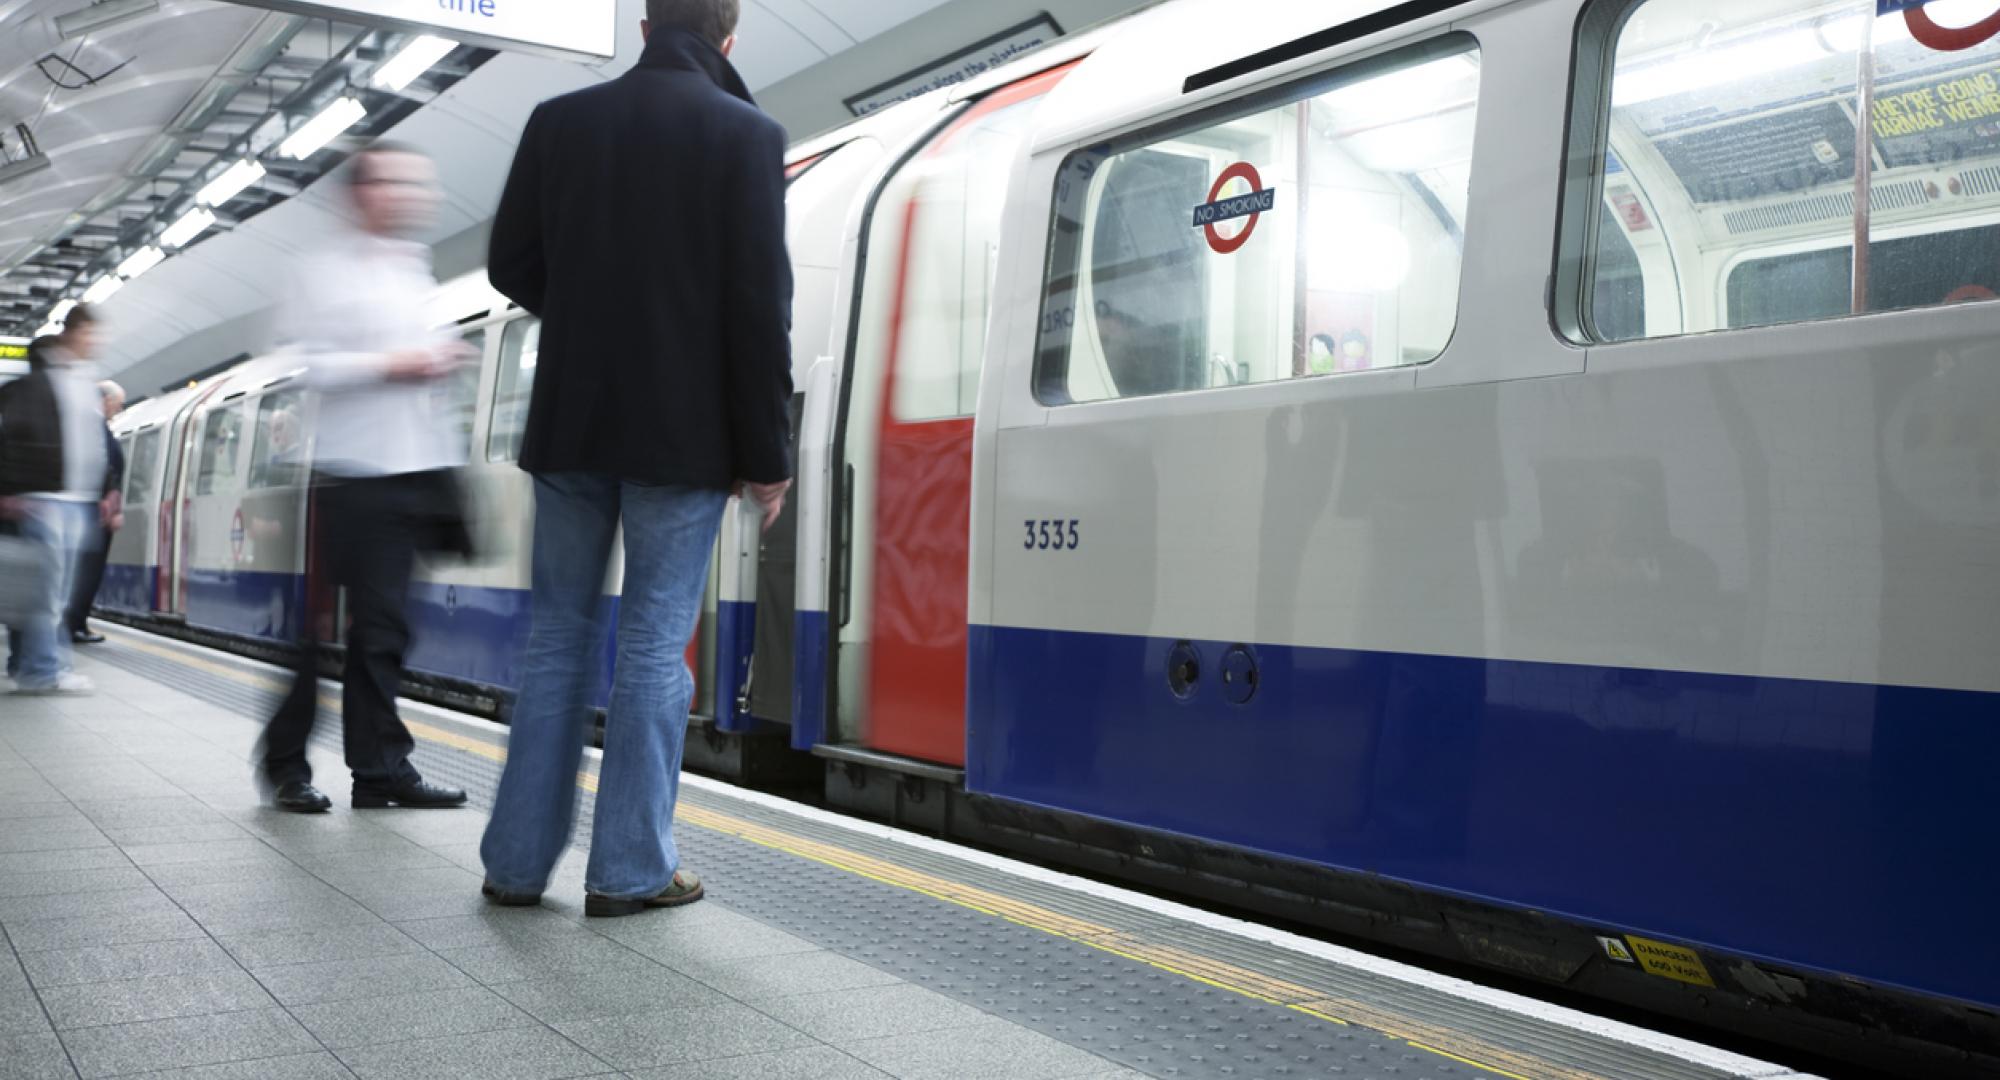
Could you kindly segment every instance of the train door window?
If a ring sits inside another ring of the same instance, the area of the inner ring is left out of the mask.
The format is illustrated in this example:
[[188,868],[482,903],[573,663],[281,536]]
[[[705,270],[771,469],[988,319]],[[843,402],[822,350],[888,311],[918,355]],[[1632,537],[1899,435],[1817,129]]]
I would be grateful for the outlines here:
[[278,390],[265,395],[259,403],[248,488],[253,489],[294,487],[303,482],[305,473],[304,425],[302,416],[303,398],[298,390]]
[[125,498],[126,505],[138,506],[150,504],[154,497],[156,474],[159,468],[162,432],[158,427],[138,433],[127,459]]
[[1598,121],[1578,124],[1565,226],[1564,304],[1556,316],[1577,340],[1605,342],[1779,324],[1993,298],[2000,287],[2000,150],[2000,38],[1938,27],[1968,26],[1992,13],[1974,0],[1939,0],[1922,8],[1878,16],[1876,4],[1786,0],[1746,5],[1715,0],[1608,0],[1589,10],[1581,30],[1579,93]]
[[[481,366],[477,361],[460,368],[439,386],[438,414],[446,418],[455,439],[467,459],[472,455]],[[462,335],[462,343],[482,360],[488,332],[484,327]]]
[[537,319],[520,319],[508,324],[503,334],[498,374],[486,456],[491,463],[518,461],[538,362],[541,325]]
[[888,345],[895,367],[891,413],[899,422],[970,416],[975,410],[1007,182],[1041,88],[1029,87],[1029,92],[996,107],[978,108],[943,134],[896,177],[880,205],[901,208],[900,221],[886,223],[901,228],[901,246],[892,286],[899,291],[891,307]]
[[220,490],[228,490],[238,475],[238,462],[242,430],[242,411],[238,404],[210,411],[204,426],[196,495],[208,495]]
[[1142,396],[1404,366],[1437,358],[1454,332],[1480,67],[1477,47],[1469,36],[1455,35],[1347,68],[1199,119],[1195,124],[1073,154],[1060,173],[1037,373],[1038,395],[1050,404]]

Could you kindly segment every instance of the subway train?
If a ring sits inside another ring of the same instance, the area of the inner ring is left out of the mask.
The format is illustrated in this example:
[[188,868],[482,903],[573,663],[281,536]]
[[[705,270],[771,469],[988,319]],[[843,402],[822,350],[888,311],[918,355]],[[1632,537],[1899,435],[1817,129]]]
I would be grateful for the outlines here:
[[[755,781],[812,776],[831,803],[913,826],[1842,1058],[1927,1075],[2000,1075],[2000,953],[1988,933],[2000,816],[2000,303],[2000,49],[1953,0],[1907,14],[1797,0],[1419,0],[1395,5],[1173,0],[798,146],[789,163],[799,490],[770,535],[729,511],[692,660],[700,687],[689,763]],[[102,605],[138,623],[248,646],[292,638],[310,582],[299,361],[280,353],[137,406],[117,423],[132,468]],[[505,711],[527,622],[529,484],[513,463],[538,357],[538,323],[471,280],[441,289],[438,314],[485,358],[440,400],[465,440],[484,559],[426,565],[414,590],[413,680]],[[316,634],[339,643],[338,597]]]

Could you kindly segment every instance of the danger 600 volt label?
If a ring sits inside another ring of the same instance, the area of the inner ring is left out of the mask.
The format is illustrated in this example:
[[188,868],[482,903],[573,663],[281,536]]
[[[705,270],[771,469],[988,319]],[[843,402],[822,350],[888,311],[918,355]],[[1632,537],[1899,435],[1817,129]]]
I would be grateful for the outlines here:
[[1684,947],[1633,936],[1625,935],[1641,968],[1649,973],[1694,985],[1713,988],[1716,984],[1699,956],[1692,950]]

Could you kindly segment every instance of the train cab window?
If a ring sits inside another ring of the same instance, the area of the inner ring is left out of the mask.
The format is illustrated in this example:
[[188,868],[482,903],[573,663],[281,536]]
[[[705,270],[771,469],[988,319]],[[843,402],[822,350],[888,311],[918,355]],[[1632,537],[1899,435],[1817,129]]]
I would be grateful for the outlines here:
[[155,484],[160,462],[162,432],[158,427],[140,433],[134,440],[127,460],[124,502],[129,506],[149,505],[155,497]]
[[1480,67],[1475,43],[1458,35],[1347,68],[1187,126],[1073,154],[1060,173],[1037,370],[1038,395],[1049,404],[1097,401],[1398,367],[1430,361],[1442,352],[1455,328]]
[[1578,123],[1565,221],[1567,252],[1557,318],[1578,341],[1608,342],[1780,324],[1994,298],[2000,280],[2000,132],[2000,37],[1968,45],[1973,37],[1935,29],[1968,25],[1992,13],[1974,0],[1936,0],[1916,14],[1874,15],[1875,8],[1810,0],[1767,0],[1749,5],[1711,0],[1607,0],[1589,11],[1582,26],[1580,91],[1597,111],[1597,123]]
[[196,495],[208,495],[220,490],[228,490],[238,475],[238,463],[243,421],[240,405],[232,405],[209,412],[204,426]]
[[297,390],[280,390],[266,395],[259,403],[249,482],[250,490],[299,486],[305,478],[303,403],[302,395]]
[[507,325],[502,337],[499,366],[487,448],[487,461],[498,463],[516,461],[519,457],[539,354],[540,322],[533,319],[520,319]]
[[437,404],[438,414],[446,417],[456,442],[468,460],[472,457],[475,423],[478,406],[479,386],[488,330],[482,328],[463,334],[461,342],[475,353],[478,359],[460,368],[440,385]]

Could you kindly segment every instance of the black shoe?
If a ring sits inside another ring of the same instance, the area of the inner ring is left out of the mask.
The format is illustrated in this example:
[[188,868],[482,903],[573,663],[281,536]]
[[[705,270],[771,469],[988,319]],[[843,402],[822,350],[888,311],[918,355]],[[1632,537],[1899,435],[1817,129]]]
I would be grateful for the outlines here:
[[467,796],[464,790],[435,785],[418,778],[390,782],[382,782],[355,780],[352,793],[352,806],[356,809],[379,809],[394,806],[419,809],[455,808],[466,804]]
[[290,781],[279,786],[271,801],[276,808],[287,812],[305,814],[327,812],[332,805],[330,798],[306,781]]
[[93,631],[84,630],[72,633],[71,637],[74,644],[83,645],[101,644],[107,640],[104,636]]
[[538,893],[518,892],[504,889],[486,880],[482,885],[482,894],[490,902],[497,906],[506,907],[531,907],[539,905],[542,896]]
[[615,898],[592,893],[586,893],[585,913],[587,917],[598,918],[631,916],[653,908],[676,907],[700,901],[704,895],[704,887],[699,877],[692,872],[681,870],[676,872],[668,887],[660,893],[650,897],[632,898]]

